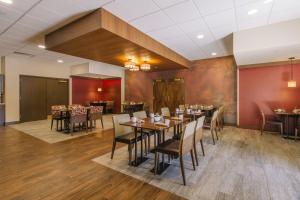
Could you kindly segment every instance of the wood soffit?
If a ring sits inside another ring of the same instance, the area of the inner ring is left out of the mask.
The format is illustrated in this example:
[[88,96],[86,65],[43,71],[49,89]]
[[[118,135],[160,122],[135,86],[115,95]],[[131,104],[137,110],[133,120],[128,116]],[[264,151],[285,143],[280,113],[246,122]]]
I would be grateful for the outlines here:
[[120,66],[124,66],[124,64],[129,58],[133,57],[139,66],[146,58],[154,71],[160,70],[177,69],[188,69],[192,64],[192,62],[175,52],[135,28],[102,8],[95,11],[56,30],[50,33],[45,36],[45,43],[48,50],[88,59],[89,59],[112,64]]

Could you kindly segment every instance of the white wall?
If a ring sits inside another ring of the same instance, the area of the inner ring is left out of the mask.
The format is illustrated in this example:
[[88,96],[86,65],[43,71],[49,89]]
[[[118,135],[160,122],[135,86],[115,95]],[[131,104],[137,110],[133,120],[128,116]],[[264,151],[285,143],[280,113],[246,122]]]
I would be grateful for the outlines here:
[[70,74],[70,67],[62,64],[59,64],[53,61],[42,60],[31,58],[24,57],[24,56],[11,55],[5,57],[5,101],[6,105],[5,109],[6,113],[6,122],[12,122],[19,121],[20,117],[19,115],[20,111],[19,97],[20,89],[19,81],[20,79],[20,75],[28,75],[46,77],[65,78],[69,78]]
[[[64,78],[69,79],[69,88],[70,104],[72,101],[72,82],[70,78],[71,74],[71,67],[66,64],[60,64],[55,61],[57,60],[50,60],[39,58],[33,58],[22,56],[15,55],[5,56],[5,100],[6,106],[5,110],[6,114],[6,122],[15,122],[20,120],[19,112],[20,114],[19,95],[20,91],[19,80],[20,75],[28,75],[46,77],[60,78]],[[93,73],[122,78],[121,91],[121,100],[124,101],[125,93],[124,68],[116,66],[98,62],[90,61],[89,68],[89,72]]]
[[274,24],[256,28],[245,30],[234,33],[233,37],[234,45],[234,54],[236,61],[238,65],[242,65],[262,63],[281,61],[288,60],[288,57],[292,56],[299,57],[300,55],[300,19]]

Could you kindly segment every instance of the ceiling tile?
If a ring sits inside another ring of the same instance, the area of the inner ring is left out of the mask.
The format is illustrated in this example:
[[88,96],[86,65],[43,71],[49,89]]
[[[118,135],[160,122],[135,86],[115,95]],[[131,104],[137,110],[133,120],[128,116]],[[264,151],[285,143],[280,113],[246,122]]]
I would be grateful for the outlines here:
[[[272,4],[265,4],[261,1],[253,3],[252,3],[239,7],[237,7],[236,13],[237,17],[238,29],[241,30],[247,29],[260,26],[267,25],[268,23],[268,18],[269,18],[272,7]],[[248,11],[253,10],[253,9],[257,9],[258,11],[256,14],[252,15],[248,15]]]
[[199,31],[199,32],[208,30],[208,28],[205,22],[200,18],[195,20],[194,20],[179,24],[177,25],[186,33],[192,33],[198,31]]
[[152,0],[115,0],[115,1],[104,6],[104,8],[113,13],[117,16],[126,21],[130,21],[147,15],[157,11],[160,9]]
[[153,38],[158,40],[162,40],[166,38],[173,38],[184,34],[184,33],[177,25],[173,25],[175,26],[172,26],[165,28],[157,30],[150,32],[146,33]]
[[207,15],[211,14],[216,13],[223,10],[228,9],[234,8],[233,0],[194,0],[194,1],[196,4],[202,15]]
[[153,0],[159,7],[163,9],[164,8],[170,7],[170,6],[181,3],[189,0]]
[[185,2],[171,7],[164,10],[165,13],[176,23],[181,23],[199,18],[201,17],[196,7],[192,1],[193,0],[190,0]]
[[168,16],[161,11],[160,11],[153,14],[131,21],[130,24],[134,26],[138,29],[144,32],[148,32],[156,30],[170,26],[174,24],[169,18]]
[[[213,36],[210,32],[210,31],[206,30],[208,31],[204,31],[200,32],[198,31],[190,33],[187,34],[192,41],[199,46],[202,46],[212,42],[215,40]],[[204,35],[204,38],[200,39],[196,37],[200,34]]]
[[295,19],[300,18],[300,11],[299,13],[300,8],[296,8],[298,7],[284,10],[277,11],[273,11],[270,17],[269,24],[271,24],[285,21]]
[[102,6],[114,1],[115,0],[73,0],[74,2],[74,4],[78,4],[82,6],[81,7],[85,8],[85,9],[90,11],[102,7]]

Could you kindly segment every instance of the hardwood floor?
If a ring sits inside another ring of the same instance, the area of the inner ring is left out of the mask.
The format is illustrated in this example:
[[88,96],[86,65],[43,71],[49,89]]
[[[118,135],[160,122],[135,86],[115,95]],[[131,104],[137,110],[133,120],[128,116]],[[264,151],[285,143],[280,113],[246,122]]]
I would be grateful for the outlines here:
[[[95,158],[110,152],[112,141],[112,134],[111,130],[74,139],[54,144],[49,144],[11,128],[0,128],[0,199],[19,199],[23,200],[48,199],[134,199],[182,199],[173,194],[103,166],[92,161]],[[208,159],[205,168],[205,163],[198,167],[205,175],[201,176],[198,184],[201,191],[206,194],[204,199],[231,199],[270,199],[275,200],[290,199],[300,199],[300,142],[281,138],[278,134],[265,133],[261,136],[259,131],[233,128],[229,132],[223,133],[216,145],[220,151],[210,151],[210,147],[206,149],[207,156],[202,160]]]
[[181,199],[181,198],[162,190],[95,163],[91,159],[111,151],[112,131],[108,131],[71,140],[54,144],[49,144],[11,128],[0,128],[0,199],[20,199],[24,200],[47,199],[120,199]]

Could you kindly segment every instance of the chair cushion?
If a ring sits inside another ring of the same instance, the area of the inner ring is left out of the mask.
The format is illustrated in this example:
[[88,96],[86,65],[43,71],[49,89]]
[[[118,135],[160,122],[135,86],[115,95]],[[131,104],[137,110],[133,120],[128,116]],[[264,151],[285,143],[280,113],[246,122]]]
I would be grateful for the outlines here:
[[[127,143],[133,143],[135,140],[135,134],[134,132],[130,132],[130,133],[116,137],[115,140],[121,142],[129,144]],[[141,139],[141,135],[139,132],[137,135],[137,140],[140,141]],[[143,135],[144,138],[147,135]]]
[[158,145],[155,150],[157,152],[164,153],[172,155],[179,155],[179,150],[180,140],[170,139],[169,139],[164,142]]

